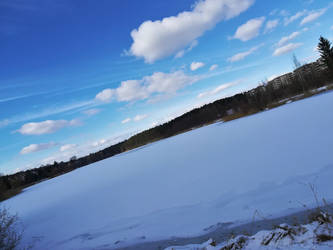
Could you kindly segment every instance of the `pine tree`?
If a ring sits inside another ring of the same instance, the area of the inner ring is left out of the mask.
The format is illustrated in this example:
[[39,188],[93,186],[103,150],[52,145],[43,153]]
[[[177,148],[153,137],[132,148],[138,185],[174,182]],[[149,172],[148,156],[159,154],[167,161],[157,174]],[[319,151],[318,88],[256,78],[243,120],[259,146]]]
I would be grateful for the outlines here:
[[333,70],[333,48],[331,45],[330,41],[321,36],[319,40],[320,40],[319,44],[318,45],[318,50],[321,56],[321,58],[323,62],[329,69]]

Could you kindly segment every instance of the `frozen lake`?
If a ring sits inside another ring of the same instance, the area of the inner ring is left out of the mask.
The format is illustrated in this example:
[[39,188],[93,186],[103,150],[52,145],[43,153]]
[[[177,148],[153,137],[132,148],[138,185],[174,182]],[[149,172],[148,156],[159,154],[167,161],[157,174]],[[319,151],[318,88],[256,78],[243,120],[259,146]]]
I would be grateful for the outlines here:
[[2,203],[11,210],[18,213],[25,227],[24,244],[35,242],[35,249],[69,249],[112,248],[178,236],[185,237],[206,233],[204,229],[218,223],[230,222],[237,224],[250,221],[256,211],[268,218],[302,210],[301,204],[316,205],[308,184],[314,184],[318,191],[318,196],[333,202],[333,113],[333,93],[331,92],[280,107],[276,109],[226,123],[219,123],[208,126],[155,143],[134,151],[125,153],[85,167],[26,189],[23,193]]

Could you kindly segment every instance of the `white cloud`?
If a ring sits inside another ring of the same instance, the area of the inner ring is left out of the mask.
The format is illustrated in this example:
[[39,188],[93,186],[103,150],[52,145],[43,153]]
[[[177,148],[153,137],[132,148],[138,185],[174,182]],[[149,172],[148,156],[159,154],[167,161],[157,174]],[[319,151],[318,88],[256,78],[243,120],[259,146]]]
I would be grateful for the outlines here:
[[213,71],[217,69],[219,67],[217,66],[219,65],[215,64],[213,65],[208,69],[211,71]]
[[120,122],[123,124],[125,124],[131,121],[131,118],[127,118],[123,120]]
[[279,13],[279,15],[284,16],[285,16],[289,15],[289,12],[285,10],[281,10]]
[[108,141],[109,140],[103,139],[100,140],[93,143],[92,144],[93,147],[99,147],[106,144]]
[[40,151],[48,149],[55,146],[57,144],[53,142],[49,142],[51,143],[34,144],[30,144],[30,145],[23,148],[20,152],[20,154],[29,154],[31,153]]
[[190,76],[186,75],[183,71],[175,71],[177,72],[169,73],[170,74],[159,72],[155,73],[151,76],[145,77],[144,79],[144,83],[146,86],[149,93],[174,93],[178,90],[199,80],[199,77],[195,76]]
[[9,119],[3,119],[5,120],[0,120],[0,128],[3,127],[7,126],[10,122]]
[[271,16],[276,15],[277,14],[279,10],[277,9],[272,10],[269,14]]
[[331,30],[333,30],[333,24],[331,27]]
[[294,32],[288,36],[282,37],[279,41],[277,45],[278,46],[280,47],[288,42],[292,40],[301,34],[302,33],[297,31],[295,32]]
[[289,17],[285,17],[284,20],[284,25],[286,26],[298,19],[305,15],[308,12],[305,10],[297,12],[295,15]]
[[195,71],[200,68],[205,66],[206,65],[202,62],[192,62],[190,66],[190,69],[193,71]]
[[137,115],[132,119],[137,122],[142,120],[148,117],[148,115],[144,114],[142,115]]
[[279,23],[279,19],[277,19],[273,20],[267,21],[265,28],[264,34],[265,33],[271,32],[274,28],[276,28],[277,27]]
[[39,122],[33,122],[24,124],[18,131],[20,133],[26,135],[35,135],[50,134],[55,132],[65,127],[74,126],[80,125],[80,121],[76,120],[66,121],[68,120],[45,120],[47,121]]
[[179,51],[175,56],[175,58],[180,58],[184,56],[184,54],[189,52],[198,45],[198,41],[196,40],[194,41],[193,41],[189,47],[187,49]]
[[302,45],[302,43],[290,43],[286,45],[278,48],[274,51],[273,56],[279,56],[290,52],[296,49]]
[[60,152],[70,151],[71,150],[77,147],[77,145],[75,144],[66,144],[60,147]]
[[227,20],[237,16],[249,8],[253,4],[254,0],[203,0],[197,2],[191,11],[185,11],[180,13],[176,16],[166,17],[161,20],[153,21],[149,20],[144,22],[136,29],[131,32],[131,36],[133,40],[129,53],[135,56],[144,58],[146,62],[151,63],[159,59],[178,53],[188,47],[195,40],[204,34],[207,30],[211,29],[219,22],[223,20]]
[[120,86],[115,90],[116,92],[117,97],[118,101],[127,101],[142,100],[148,98],[149,94],[146,88],[142,84],[142,80],[126,80],[128,81],[123,81]]
[[212,96],[217,94],[224,90],[233,86],[238,83],[240,82],[238,81],[234,82],[232,82],[220,85],[212,90],[210,91],[200,93],[200,94],[196,97],[201,98],[209,96]]
[[[104,102],[110,102],[114,97],[118,101],[130,101],[143,100],[148,98],[155,94],[171,94],[186,86],[194,83],[201,78],[197,76],[192,76],[186,75],[182,70],[170,73],[156,72],[150,76],[146,76],[140,80],[131,80],[123,81],[119,87],[115,89],[106,89],[114,94],[108,98],[104,98]],[[106,91],[104,90],[98,94],[97,94],[96,98],[102,93]]]
[[227,61],[232,62],[234,62],[242,60],[253,53],[254,52],[259,49],[260,46],[261,48],[261,45],[259,46],[254,47],[247,51],[239,53],[227,59]]
[[252,39],[258,36],[260,32],[260,28],[261,28],[265,20],[265,17],[261,17],[259,18],[251,19],[244,24],[238,27],[234,36],[233,37],[233,38],[238,39],[244,42]]
[[112,98],[114,94],[114,91],[111,89],[105,89],[96,95],[96,99],[103,102],[107,102],[111,101]]
[[66,112],[75,112],[96,105],[95,101],[93,100],[89,100],[87,101],[79,102],[75,103],[67,104],[63,106],[53,105],[55,106],[48,107],[45,109],[41,109],[37,111],[39,112],[27,113],[21,113],[0,121],[0,127],[5,126],[11,124],[19,123],[28,121],[33,120],[39,119],[43,117],[47,117],[53,115],[60,114]]
[[306,17],[304,17],[300,24],[301,25],[303,25],[313,21],[317,19],[324,14],[327,10],[327,8],[323,9],[315,11],[310,12]]
[[141,114],[137,115],[133,118],[127,118],[125,119],[120,123],[125,124],[132,121],[137,122],[138,122],[147,118],[149,116],[145,114],[139,115]]
[[101,112],[101,110],[96,108],[92,109],[90,109],[82,111],[82,113],[87,115],[92,116],[97,114]]

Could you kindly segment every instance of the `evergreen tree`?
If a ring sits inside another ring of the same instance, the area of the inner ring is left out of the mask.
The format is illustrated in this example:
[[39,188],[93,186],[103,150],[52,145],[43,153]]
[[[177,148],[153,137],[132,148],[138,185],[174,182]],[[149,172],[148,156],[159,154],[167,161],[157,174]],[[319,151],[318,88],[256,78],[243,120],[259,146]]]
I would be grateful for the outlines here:
[[330,41],[321,36],[319,40],[320,40],[319,44],[318,45],[318,50],[321,56],[321,58],[324,64],[331,70],[333,70],[333,48],[331,45]]

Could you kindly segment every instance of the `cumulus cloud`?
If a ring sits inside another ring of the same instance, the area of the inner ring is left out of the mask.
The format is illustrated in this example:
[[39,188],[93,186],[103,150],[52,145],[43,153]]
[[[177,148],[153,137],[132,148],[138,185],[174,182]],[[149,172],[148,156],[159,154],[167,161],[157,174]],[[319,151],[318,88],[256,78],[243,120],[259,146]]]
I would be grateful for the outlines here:
[[50,134],[55,132],[65,127],[74,126],[80,125],[80,121],[76,120],[66,121],[68,120],[45,120],[47,121],[39,122],[33,122],[24,124],[18,131],[20,133],[24,135],[35,135]]
[[219,65],[215,64],[213,65],[208,69],[211,71],[213,71],[217,69],[219,67],[217,66]]
[[190,69],[193,71],[195,71],[200,68],[205,66],[206,65],[202,62],[192,62],[190,66]]
[[196,97],[201,98],[209,96],[212,96],[217,94],[223,91],[224,90],[229,88],[233,86],[238,83],[240,82],[238,81],[234,82],[232,82],[223,84],[218,86],[219,87],[214,88],[213,90],[200,93],[200,94]]
[[268,33],[272,31],[277,27],[279,23],[279,19],[277,19],[273,20],[267,21],[265,28],[265,29],[264,33]]
[[82,113],[88,115],[88,116],[92,116],[97,114],[101,112],[101,110],[96,108],[92,109],[90,109],[82,111]]
[[102,100],[98,97],[106,91],[104,90],[96,95],[96,99],[105,102],[109,102],[113,99],[116,99],[118,101],[132,101],[143,100],[148,98],[155,94],[171,94],[186,86],[194,83],[201,78],[197,76],[192,76],[186,75],[182,70],[170,73],[156,72],[150,76],[146,76],[140,80],[131,80],[123,81],[118,88],[114,89],[105,89],[113,93],[113,94]]
[[327,10],[327,8],[323,9],[315,11],[310,12],[308,15],[303,18],[300,24],[301,25],[303,25],[313,21],[317,19],[324,14]]
[[66,145],[62,145],[60,148],[60,152],[70,151],[71,150],[77,147],[77,145],[75,144],[64,144]]
[[284,25],[286,26],[298,19],[305,15],[308,12],[305,10],[297,12],[295,15],[289,17],[285,17],[284,20]]
[[161,20],[153,21],[149,20],[144,22],[136,29],[131,32],[131,36],[133,40],[129,53],[135,56],[144,58],[147,63],[152,63],[157,60],[180,52],[190,46],[192,42],[204,34],[207,30],[211,29],[219,22],[223,20],[227,20],[237,16],[249,8],[253,4],[254,0],[201,0],[196,3],[191,11],[185,11],[180,13],[176,16],[166,17]]
[[288,36],[282,37],[279,41],[277,45],[280,47],[281,46],[294,39],[302,33],[297,31],[295,32],[294,32]]
[[48,149],[55,146],[57,144],[53,142],[49,142],[51,143],[32,144],[30,144],[30,145],[23,148],[20,152],[20,154],[24,155],[25,154],[29,154],[31,153],[40,151]]
[[227,61],[232,62],[240,61],[241,60],[245,59],[245,58],[253,53],[261,47],[263,45],[259,45],[259,46],[254,47],[247,51],[236,54],[233,56],[227,59]]
[[114,91],[111,89],[105,89],[96,95],[96,99],[102,102],[109,102],[112,98],[114,94]]
[[302,43],[290,43],[284,46],[280,47],[279,47],[274,51],[273,56],[279,56],[290,52],[296,49],[302,45]]
[[265,20],[265,17],[261,17],[259,18],[255,18],[248,21],[244,24],[238,27],[234,36],[233,37],[233,38],[238,39],[244,42],[252,39],[258,36],[260,32],[260,28],[261,28]]
[[149,116],[145,114],[141,115],[137,115],[132,119],[137,122],[145,119]]

